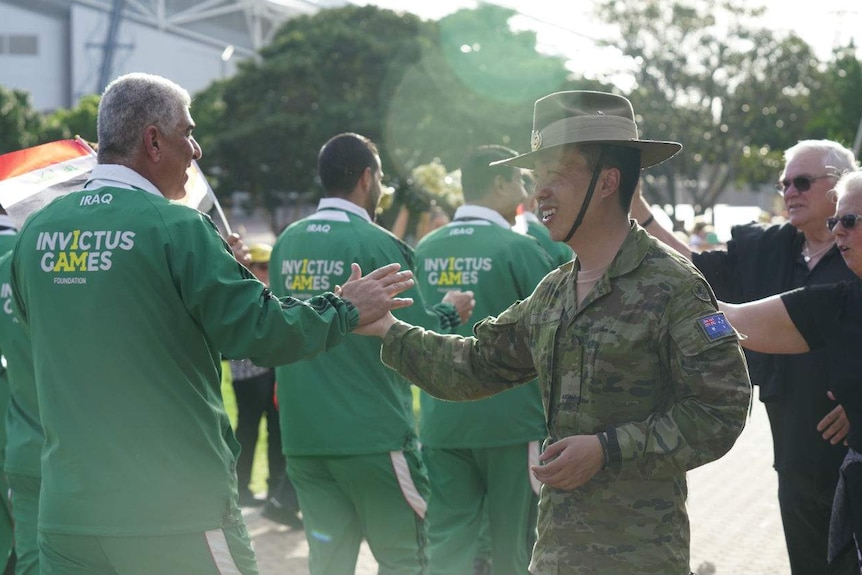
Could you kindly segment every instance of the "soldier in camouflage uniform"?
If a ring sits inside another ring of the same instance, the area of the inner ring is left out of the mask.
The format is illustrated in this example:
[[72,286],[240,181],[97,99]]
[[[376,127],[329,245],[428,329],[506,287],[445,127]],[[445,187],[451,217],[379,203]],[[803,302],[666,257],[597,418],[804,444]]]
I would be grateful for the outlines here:
[[530,567],[533,574],[645,574],[680,575],[689,573],[689,528],[686,510],[686,471],[718,458],[730,448],[742,430],[750,400],[750,383],[736,334],[718,310],[710,288],[688,260],[665,248],[627,217],[641,168],[654,165],[674,155],[682,147],[676,143],[639,140],[631,106],[626,98],[598,92],[559,92],[536,101],[532,151],[504,163],[536,169],[539,208],[553,239],[566,241],[578,256],[546,277],[530,297],[477,324],[472,338],[440,336],[386,316],[360,333],[383,336],[382,360],[433,395],[452,400],[471,400],[498,393],[539,376],[550,435],[534,474],[542,483],[537,540]]

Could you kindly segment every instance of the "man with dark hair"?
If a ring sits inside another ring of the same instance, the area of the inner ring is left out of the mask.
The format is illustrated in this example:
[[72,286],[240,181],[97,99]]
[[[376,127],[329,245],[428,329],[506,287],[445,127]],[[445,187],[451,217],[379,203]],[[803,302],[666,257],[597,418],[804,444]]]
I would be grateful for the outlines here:
[[185,196],[186,169],[203,153],[194,137],[189,92],[163,77],[130,73],[111,82],[100,100],[98,118],[99,160],[83,190],[63,196],[29,217],[21,231],[11,260],[12,293],[17,315],[30,334],[39,412],[46,439],[41,454],[42,481],[39,501],[38,536],[41,573],[130,575],[144,573],[213,575],[225,573],[257,574],[256,560],[237,500],[236,462],[239,449],[220,394],[221,358],[247,357],[260,365],[271,366],[310,357],[339,344],[355,326],[411,302],[390,297],[412,285],[408,273],[396,274],[384,268],[343,286],[340,297],[328,292],[305,303],[292,298],[278,299],[237,261],[209,218],[193,209],[170,201]]
[[[417,445],[410,384],[379,362],[379,343],[362,337],[349,337],[335,354],[276,368],[283,444],[289,477],[296,488],[309,547],[309,568],[312,575],[342,575],[354,572],[361,539],[365,538],[383,573],[418,574],[424,572],[428,483]],[[379,262],[399,262],[405,270],[413,267],[412,249],[373,221],[382,190],[383,172],[375,144],[366,137],[349,132],[332,137],[319,151],[318,171],[325,193],[316,213],[289,226],[277,239],[270,261],[270,286],[276,294],[290,294],[304,300],[345,281],[351,262],[373,267]],[[407,292],[417,302],[400,317],[449,332],[469,317],[473,305],[471,292],[451,292],[432,312],[426,309],[418,289]]]
[[576,91],[551,94],[535,102],[532,151],[502,163],[535,169],[539,209],[553,239],[567,241],[577,257],[548,275],[528,298],[475,325],[473,337],[444,336],[398,321],[390,314],[358,331],[383,337],[382,359],[433,396],[453,400],[479,399],[539,378],[549,435],[534,475],[542,483],[536,543],[529,571],[537,575],[611,573],[684,575],[689,573],[689,534],[686,507],[686,471],[722,456],[733,444],[744,425],[751,389],[736,333],[726,322],[708,285],[690,263],[655,240],[628,218],[628,210],[641,170],[670,158],[682,147],[678,143],[640,140],[629,100],[609,93]]
[[[324,190],[342,195],[348,194],[353,188],[366,169],[373,169],[381,179],[384,173],[378,169],[379,157],[379,152],[375,143],[369,139],[357,134],[353,136],[342,135],[332,138],[320,151],[318,158],[318,174]],[[376,202],[373,206],[376,211]]]
[[[493,209],[509,220],[518,205],[513,205],[512,197],[517,197],[520,202],[526,194],[520,169],[502,165],[489,165],[491,163],[518,155],[515,151],[500,145],[488,145],[480,147],[467,156],[461,167],[461,180],[462,194],[466,204],[475,205],[483,201],[492,201],[496,205]],[[513,189],[506,192],[498,191],[496,200],[486,197],[495,185],[500,186],[502,181],[513,184]],[[520,190],[517,194],[514,190]]]
[[[538,463],[539,441],[547,435],[538,383],[534,381],[511,392],[476,402],[446,402],[422,392],[419,430],[423,454],[431,483],[431,499],[428,506],[430,575],[469,574],[476,554],[481,523],[488,514],[492,573],[503,574],[526,574],[535,534],[538,486],[528,469]],[[425,236],[416,248],[415,278],[427,302],[439,302],[450,289],[473,290],[478,303],[474,313],[479,319],[500,312],[517,300],[525,299],[552,268],[548,255],[533,238],[511,231],[518,206],[525,197],[521,168],[505,165],[488,166],[492,162],[509,159],[518,153],[501,146],[483,146],[468,156],[461,168],[461,183],[465,204],[457,209],[453,222]],[[472,334],[472,325],[462,325],[456,333],[466,336]]]

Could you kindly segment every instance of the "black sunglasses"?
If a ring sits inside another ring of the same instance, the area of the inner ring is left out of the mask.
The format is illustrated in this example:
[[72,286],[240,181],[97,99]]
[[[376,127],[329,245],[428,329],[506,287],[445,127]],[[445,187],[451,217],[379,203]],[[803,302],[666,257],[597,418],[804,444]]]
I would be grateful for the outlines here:
[[805,192],[809,190],[813,182],[820,179],[832,177],[833,178],[837,178],[838,176],[834,174],[825,174],[820,176],[810,176],[804,175],[795,177],[791,179],[786,179],[776,183],[775,187],[779,194],[784,195],[791,184],[800,192]]
[[847,214],[837,217],[829,217],[826,221],[827,227],[831,232],[835,227],[840,222],[844,229],[849,230],[854,228],[858,220],[862,219],[862,215],[852,214]]

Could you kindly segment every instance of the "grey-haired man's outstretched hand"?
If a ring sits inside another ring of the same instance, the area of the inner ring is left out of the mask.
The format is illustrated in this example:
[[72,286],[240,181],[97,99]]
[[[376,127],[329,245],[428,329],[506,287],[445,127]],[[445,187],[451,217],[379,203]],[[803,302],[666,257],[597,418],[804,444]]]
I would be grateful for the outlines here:
[[400,264],[396,263],[386,265],[375,270],[364,276],[359,265],[354,262],[351,266],[351,274],[347,282],[342,286],[336,286],[335,293],[354,305],[359,312],[359,326],[374,322],[393,310],[410,306],[414,303],[412,298],[402,298],[394,297],[413,286],[414,282],[412,272],[408,270],[400,271]]

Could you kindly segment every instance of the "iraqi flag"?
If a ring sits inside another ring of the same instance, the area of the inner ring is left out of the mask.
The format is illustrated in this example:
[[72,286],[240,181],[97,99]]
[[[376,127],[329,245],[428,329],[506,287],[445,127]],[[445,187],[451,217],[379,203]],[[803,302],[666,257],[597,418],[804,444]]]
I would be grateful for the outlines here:
[[96,164],[96,155],[92,148],[80,138],[49,143],[0,155],[0,202],[19,230],[29,214],[41,208],[55,198],[81,188],[87,180],[90,172]]
[[193,160],[187,171],[188,178],[185,185],[186,196],[179,200],[174,200],[175,203],[180,203],[196,209],[201,212],[208,214],[215,210],[213,217],[217,217],[221,224],[225,233],[229,235],[231,231],[228,221],[212,189],[197,162]]
[[[77,138],[53,142],[0,155],[0,202],[19,230],[30,214],[48,204],[55,198],[83,188],[97,162],[96,152],[83,140]],[[178,202],[206,213],[215,208],[225,230],[230,234],[230,228],[213,192],[197,162],[193,161],[188,170],[189,177],[186,186],[186,197]]]

